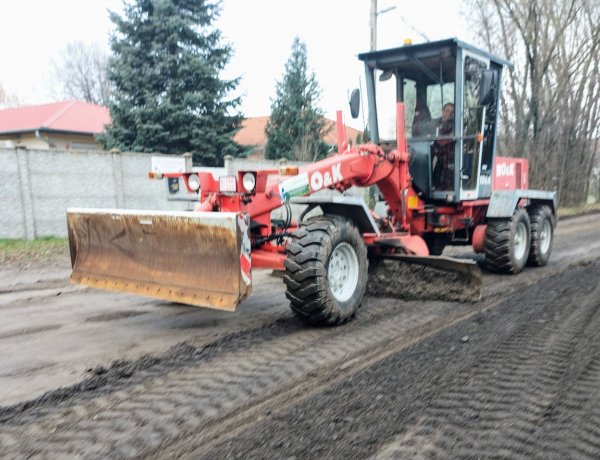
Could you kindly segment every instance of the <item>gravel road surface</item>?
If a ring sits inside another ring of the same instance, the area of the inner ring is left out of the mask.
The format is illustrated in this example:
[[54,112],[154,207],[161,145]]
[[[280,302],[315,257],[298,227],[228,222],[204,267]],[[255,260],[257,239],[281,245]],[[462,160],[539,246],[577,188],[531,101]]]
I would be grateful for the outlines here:
[[405,301],[387,298],[367,298],[355,320],[337,328],[310,328],[299,322],[287,308],[282,280],[266,272],[256,272],[254,294],[232,314],[87,289],[68,284],[68,259],[28,270],[0,268],[0,458],[415,458],[479,457],[600,458],[600,214],[560,220],[549,265],[509,277],[484,272],[483,298],[478,302]]

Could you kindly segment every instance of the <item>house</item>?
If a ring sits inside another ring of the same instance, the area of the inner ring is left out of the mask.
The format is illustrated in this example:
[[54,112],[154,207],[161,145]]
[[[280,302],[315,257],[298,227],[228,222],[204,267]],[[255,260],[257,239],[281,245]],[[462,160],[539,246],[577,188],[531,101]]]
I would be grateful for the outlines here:
[[77,100],[70,100],[53,103],[40,105],[19,107],[0,110],[0,148],[55,149],[72,150],[96,150],[101,149],[94,136],[104,131],[105,125],[110,123],[109,108]]
[[[269,118],[268,116],[248,118],[243,121],[241,129],[234,136],[234,141],[240,145],[252,148],[249,158],[254,159],[260,159],[264,158],[264,153],[267,142],[267,137],[265,131]],[[327,145],[334,146],[337,144],[337,137],[336,122],[330,119],[325,118],[326,133],[322,139]],[[347,126],[345,126],[346,139],[354,144],[361,131]]]
[[[105,126],[111,122],[109,108],[77,100],[69,100],[54,103],[5,109],[0,110],[0,148],[54,149],[69,150],[98,150],[102,148],[94,136],[104,131]],[[269,117],[265,116],[244,119],[241,128],[234,137],[234,141],[243,146],[251,147],[252,151],[249,158],[262,159],[267,142],[265,130]],[[336,122],[325,118],[326,132],[322,140],[327,144],[334,147],[337,143]],[[346,139],[354,144],[361,131],[345,126]]]

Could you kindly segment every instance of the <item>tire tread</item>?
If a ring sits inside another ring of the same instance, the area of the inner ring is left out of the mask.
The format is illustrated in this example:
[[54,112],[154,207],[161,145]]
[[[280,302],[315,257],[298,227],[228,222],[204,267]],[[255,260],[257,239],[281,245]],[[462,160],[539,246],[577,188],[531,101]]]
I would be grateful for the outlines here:
[[[288,245],[283,280],[286,287],[286,296],[290,302],[290,308],[302,320],[312,325],[334,326],[346,322],[353,317],[358,306],[349,309],[341,307],[329,293],[327,274],[327,261],[325,255],[329,256],[335,244],[335,240],[341,232],[360,242],[357,255],[368,264],[366,251],[360,233],[350,222],[340,216],[315,216],[307,221],[292,237],[292,241]],[[358,282],[366,288],[367,267]]]
[[527,265],[532,266],[541,266],[546,265],[550,256],[552,245],[552,239],[547,254],[542,254],[540,250],[540,232],[544,219],[550,219],[550,223],[552,231],[553,232],[555,222],[552,212],[548,205],[535,205],[529,210],[529,214],[531,225],[531,242]]
[[512,274],[517,273],[521,271],[526,261],[521,262],[515,260],[511,252],[512,248],[511,242],[511,238],[514,238],[514,233],[517,221],[525,218],[528,224],[529,233],[531,234],[528,216],[526,210],[522,208],[517,208],[511,218],[505,219],[489,219],[486,230],[484,250],[487,268],[494,272]]

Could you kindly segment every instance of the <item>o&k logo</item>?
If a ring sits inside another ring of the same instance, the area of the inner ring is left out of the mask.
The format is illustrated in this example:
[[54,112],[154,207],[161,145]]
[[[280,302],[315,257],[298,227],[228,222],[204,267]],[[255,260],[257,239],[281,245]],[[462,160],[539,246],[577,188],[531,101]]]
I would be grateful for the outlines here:
[[501,163],[496,165],[496,177],[514,176],[515,174],[515,167],[514,163],[507,164],[505,163]]
[[331,171],[326,171],[323,173],[320,171],[316,171],[311,174],[310,179],[310,184],[312,191],[319,191],[324,187],[328,187],[334,184],[334,183],[342,181],[343,177],[341,173],[341,163],[339,163],[331,166]]

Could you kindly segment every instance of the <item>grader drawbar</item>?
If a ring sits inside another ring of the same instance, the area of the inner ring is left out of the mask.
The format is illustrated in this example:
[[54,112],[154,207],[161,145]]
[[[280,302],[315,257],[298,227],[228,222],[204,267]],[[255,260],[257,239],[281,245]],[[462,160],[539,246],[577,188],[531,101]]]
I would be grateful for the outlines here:
[[[181,179],[189,192],[198,193],[199,202],[194,212],[169,212],[69,209],[67,215],[74,283],[218,309],[232,310],[251,293],[253,269],[281,270],[291,310],[307,324],[336,325],[353,318],[365,295],[468,301],[475,301],[481,297],[481,271],[474,261],[441,255],[446,245],[471,245],[476,252],[485,253],[485,263],[493,271],[516,274],[526,265],[541,266],[549,260],[555,222],[556,193],[527,189],[527,160],[496,157],[495,144],[500,76],[504,61],[454,39],[362,54],[358,57],[365,63],[370,141],[355,146],[346,141],[341,112],[337,114],[338,153],[304,166],[290,165],[268,170],[230,170],[219,176],[193,169],[187,157],[181,157],[182,165],[175,167],[171,156],[168,168],[153,168],[149,177]],[[384,211],[370,210],[363,200],[344,194],[351,187],[375,187]],[[391,90],[396,93],[392,102],[396,114],[394,127],[386,126],[390,118],[389,105],[378,103]],[[350,100],[352,116],[357,118],[361,94],[355,89]],[[305,207],[301,215],[292,215],[291,204]],[[413,121],[408,130],[406,117]]]

